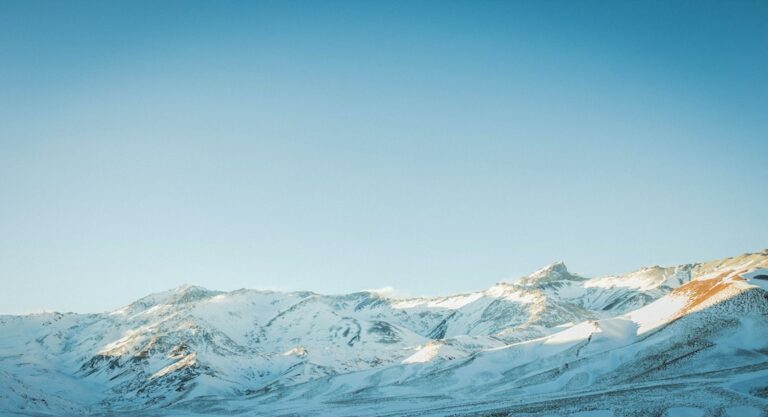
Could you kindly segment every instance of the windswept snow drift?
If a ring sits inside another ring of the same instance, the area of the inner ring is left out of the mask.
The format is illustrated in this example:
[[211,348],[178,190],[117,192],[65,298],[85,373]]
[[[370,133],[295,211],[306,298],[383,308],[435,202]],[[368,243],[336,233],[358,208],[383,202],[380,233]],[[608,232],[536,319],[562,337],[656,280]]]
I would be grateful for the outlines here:
[[485,291],[434,298],[397,298],[379,290],[333,296],[304,292],[284,293],[250,290],[222,292],[187,286],[148,296],[110,313],[88,315],[51,313],[22,316],[0,316],[0,414],[41,415],[240,415],[616,415],[767,415],[768,401],[768,250],[716,261],[664,268],[651,266],[629,274],[589,279],[569,272],[563,262],[554,263],[516,281],[497,283]]

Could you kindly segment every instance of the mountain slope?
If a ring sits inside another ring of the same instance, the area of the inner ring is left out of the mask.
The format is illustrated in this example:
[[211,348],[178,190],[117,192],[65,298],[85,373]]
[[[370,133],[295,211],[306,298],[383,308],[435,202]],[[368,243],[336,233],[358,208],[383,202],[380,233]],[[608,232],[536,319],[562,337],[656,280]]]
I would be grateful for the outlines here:
[[0,412],[35,415],[74,415],[125,412],[232,414],[253,411],[270,414],[381,415],[385,403],[387,412],[432,414],[541,413],[591,403],[585,399],[595,395],[622,398],[605,410],[628,415],[642,409],[642,405],[618,393],[644,391],[667,399],[657,401],[660,407],[684,406],[662,395],[666,389],[689,383],[718,400],[701,397],[700,406],[712,410],[741,403],[758,410],[765,408],[768,389],[768,297],[768,251],[703,263],[646,268],[624,275],[588,279],[572,273],[557,262],[516,281],[499,283],[484,291],[437,298],[393,299],[369,291],[335,296],[306,292],[284,293],[250,290],[223,292],[188,286],[151,295],[110,313],[84,315],[55,313],[0,318]]

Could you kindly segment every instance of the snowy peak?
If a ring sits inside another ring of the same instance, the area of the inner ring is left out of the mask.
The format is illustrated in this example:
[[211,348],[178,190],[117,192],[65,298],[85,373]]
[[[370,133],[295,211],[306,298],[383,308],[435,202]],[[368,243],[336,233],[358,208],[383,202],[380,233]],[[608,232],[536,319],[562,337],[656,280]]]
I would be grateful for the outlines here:
[[563,261],[556,261],[541,268],[530,275],[530,277],[543,277],[548,276],[554,274],[561,274],[568,273],[568,269]]
[[578,275],[570,273],[565,265],[561,260],[548,265],[538,270],[527,276],[520,279],[513,284],[526,287],[535,286],[545,286],[552,283],[565,283],[569,282],[578,283],[587,279]]

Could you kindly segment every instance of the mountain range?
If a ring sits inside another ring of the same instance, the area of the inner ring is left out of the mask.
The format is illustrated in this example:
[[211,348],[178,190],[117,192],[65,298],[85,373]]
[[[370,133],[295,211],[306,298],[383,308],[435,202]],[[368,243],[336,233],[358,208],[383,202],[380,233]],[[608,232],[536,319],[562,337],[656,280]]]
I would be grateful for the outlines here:
[[246,289],[224,292],[188,285],[150,295],[114,311],[99,314],[51,313],[0,316],[0,414],[31,416],[120,415],[165,416],[224,415],[431,416],[768,416],[768,250],[718,260],[667,267],[654,266],[621,275],[590,278],[570,272],[562,262],[554,263],[519,279],[498,283],[482,291],[439,297],[396,298],[375,290],[332,296],[310,292],[277,292]]

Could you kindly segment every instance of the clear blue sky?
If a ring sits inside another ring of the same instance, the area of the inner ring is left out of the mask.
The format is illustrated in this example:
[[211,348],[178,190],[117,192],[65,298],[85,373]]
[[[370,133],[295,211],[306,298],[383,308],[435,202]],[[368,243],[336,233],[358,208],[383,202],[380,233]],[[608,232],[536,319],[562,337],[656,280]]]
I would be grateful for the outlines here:
[[0,313],[49,309],[86,312],[113,309],[148,293],[188,283],[228,290],[242,287],[335,293],[390,286],[412,294],[441,294],[485,288],[499,280],[520,276],[554,260],[564,260],[571,270],[588,275],[624,272],[647,264],[673,264],[721,257],[768,248],[768,5],[765,1],[361,2],[1,1],[0,11]]

